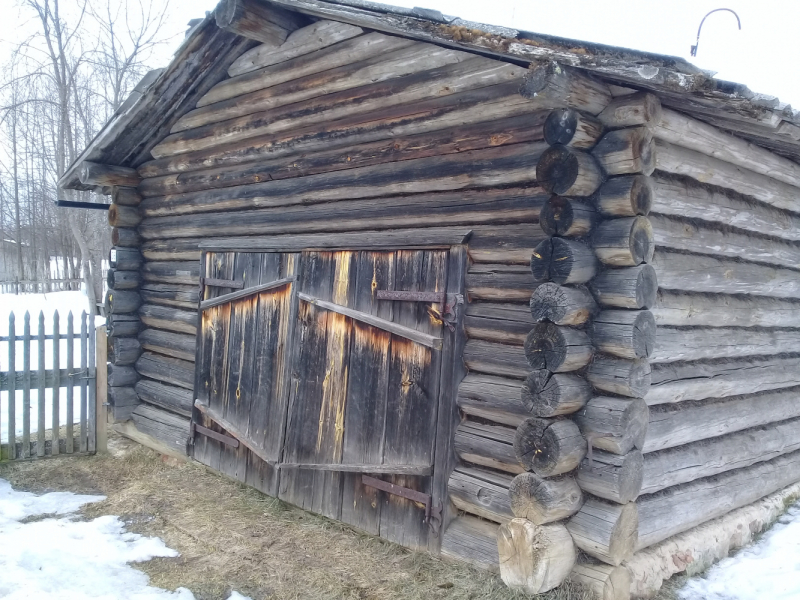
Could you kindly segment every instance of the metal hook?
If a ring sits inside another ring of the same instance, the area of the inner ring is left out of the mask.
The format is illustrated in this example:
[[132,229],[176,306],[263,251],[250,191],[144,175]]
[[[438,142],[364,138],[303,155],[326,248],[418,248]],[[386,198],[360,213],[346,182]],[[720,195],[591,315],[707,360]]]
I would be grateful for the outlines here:
[[725,8],[719,8],[711,11],[704,16],[699,26],[697,35],[696,44],[691,46],[691,56],[695,57],[697,55],[697,51],[699,44],[699,40],[701,32],[702,27],[707,17],[711,15],[712,13],[720,11],[725,11],[730,12],[736,17],[738,25],[739,30],[741,30],[741,22],[739,17],[737,13],[731,9]]

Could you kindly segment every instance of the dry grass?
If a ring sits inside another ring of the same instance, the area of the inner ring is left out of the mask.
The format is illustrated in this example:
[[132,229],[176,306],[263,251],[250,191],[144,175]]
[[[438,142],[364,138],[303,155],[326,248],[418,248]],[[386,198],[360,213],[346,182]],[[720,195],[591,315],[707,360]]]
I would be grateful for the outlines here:
[[[345,525],[299,510],[213,473],[196,464],[162,458],[158,454],[119,437],[110,438],[111,455],[63,458],[0,465],[0,475],[17,488],[40,493],[53,490],[106,494],[107,501],[86,506],[82,513],[89,518],[109,514],[119,515],[133,532],[157,536],[182,553],[179,558],[158,558],[136,566],[149,575],[153,585],[172,590],[180,586],[190,588],[199,600],[224,599],[233,588],[255,599],[312,599],[505,600],[528,598],[505,587],[498,577],[463,565],[447,563],[358,532]],[[563,587],[539,598],[550,600],[589,600],[581,589]]]

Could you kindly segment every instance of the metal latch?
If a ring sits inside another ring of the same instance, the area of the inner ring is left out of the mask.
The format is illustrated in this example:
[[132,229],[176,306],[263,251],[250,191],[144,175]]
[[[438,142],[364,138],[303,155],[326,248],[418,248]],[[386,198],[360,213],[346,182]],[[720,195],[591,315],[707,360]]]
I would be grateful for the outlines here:
[[441,308],[428,307],[428,313],[436,319],[442,322],[451,331],[455,331],[455,326],[458,320],[458,307],[464,304],[464,296],[461,294],[447,294],[444,292],[426,292],[408,291],[378,290],[375,297],[379,300],[386,300],[416,302],[429,302],[440,305]]
[[409,500],[416,503],[423,504],[425,509],[425,517],[424,522],[427,523],[433,535],[437,538],[439,533],[442,522],[442,513],[443,507],[441,501],[436,505],[433,504],[433,500],[431,495],[415,490],[401,486],[376,478],[366,475],[362,475],[362,484]]

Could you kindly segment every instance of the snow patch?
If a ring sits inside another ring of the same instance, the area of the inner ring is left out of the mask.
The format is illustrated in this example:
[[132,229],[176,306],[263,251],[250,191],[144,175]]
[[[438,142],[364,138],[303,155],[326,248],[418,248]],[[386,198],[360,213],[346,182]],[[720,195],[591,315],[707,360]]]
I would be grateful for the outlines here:
[[796,504],[757,542],[743,549],[735,555],[724,559],[710,569],[704,577],[696,577],[689,580],[679,592],[681,600],[797,600],[800,596],[800,504]]
[[[177,557],[180,553],[168,548],[160,538],[143,536],[125,531],[125,525],[117,516],[104,516],[88,521],[77,520],[73,513],[85,504],[102,501],[105,497],[58,492],[37,496],[30,493],[15,491],[7,481],[0,479],[0,596],[6,600],[24,600],[49,597],[81,600],[196,600],[191,591],[180,587],[174,592],[150,586],[147,574],[130,567],[128,563],[147,561],[155,557]],[[54,514],[67,516],[60,518],[49,518],[27,523],[19,522],[29,517]],[[234,591],[228,600],[251,600]]]

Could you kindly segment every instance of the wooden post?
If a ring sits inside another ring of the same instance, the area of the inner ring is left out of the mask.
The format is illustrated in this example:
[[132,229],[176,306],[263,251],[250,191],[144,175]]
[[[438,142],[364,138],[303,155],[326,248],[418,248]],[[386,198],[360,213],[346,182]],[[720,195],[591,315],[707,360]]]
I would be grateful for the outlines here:
[[9,348],[8,352],[9,358],[8,377],[9,375],[8,394],[8,439],[9,445],[8,458],[12,460],[16,458],[16,344],[15,315],[12,311],[9,315]]
[[96,429],[96,452],[101,453],[107,452],[108,448],[107,443],[108,406],[107,397],[108,374],[107,351],[107,345],[106,326],[96,328],[96,418],[97,422]]

